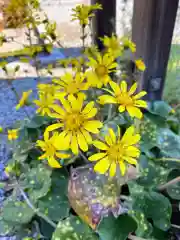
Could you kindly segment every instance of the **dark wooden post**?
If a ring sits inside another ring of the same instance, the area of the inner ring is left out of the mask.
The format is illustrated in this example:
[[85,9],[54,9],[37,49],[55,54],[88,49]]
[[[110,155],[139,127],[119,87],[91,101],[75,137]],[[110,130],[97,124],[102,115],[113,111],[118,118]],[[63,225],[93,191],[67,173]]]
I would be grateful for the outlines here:
[[99,37],[104,37],[104,35],[111,36],[113,32],[114,34],[116,31],[116,0],[91,0],[92,5],[93,4],[98,3],[102,5],[103,9],[104,10],[98,10],[94,19],[93,24],[93,35],[95,43],[97,44],[100,50],[102,50],[103,46],[102,45],[100,40],[99,42]]
[[142,75],[140,82],[141,88],[145,89],[148,93],[147,99],[152,100],[157,100],[161,99],[162,94],[163,90],[170,50],[172,38],[178,5],[179,0],[134,0],[134,7],[132,33],[132,40],[137,44],[137,49],[136,58],[142,57],[147,65],[147,69]]

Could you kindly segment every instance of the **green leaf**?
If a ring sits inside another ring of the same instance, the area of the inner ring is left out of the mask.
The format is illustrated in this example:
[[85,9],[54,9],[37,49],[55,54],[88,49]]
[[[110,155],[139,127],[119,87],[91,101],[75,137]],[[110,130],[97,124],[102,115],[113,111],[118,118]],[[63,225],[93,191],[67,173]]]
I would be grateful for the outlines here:
[[53,220],[58,222],[59,220],[68,216],[70,209],[69,201],[68,200],[67,195],[68,181],[68,177],[66,172],[63,168],[58,170],[54,170],[52,174],[52,180],[51,189],[49,193],[38,202],[38,206],[40,210],[40,211],[49,216],[49,218]]
[[145,214],[143,213],[144,212],[131,210],[128,212],[131,217],[136,221],[137,225],[138,226],[136,231],[135,232],[138,237],[143,237],[147,238],[151,235],[152,231],[153,227],[152,229],[152,224],[148,222],[148,220],[146,218]]
[[35,201],[43,197],[49,192],[51,185],[51,170],[45,166],[41,164],[40,164],[35,168],[33,168],[28,171],[23,177],[23,180],[21,175],[21,185],[27,190],[30,197],[33,201]]
[[141,150],[146,153],[149,150],[156,146],[157,146],[157,128],[156,124],[155,124],[149,119],[145,116],[144,115],[144,119],[141,122],[139,127],[139,131],[141,135],[141,143],[140,141],[141,146]]
[[43,125],[47,124],[50,120],[50,118],[41,116],[36,116],[34,117],[33,117],[31,121],[26,124],[26,127],[31,128],[38,128],[42,126]]
[[[169,195],[172,199],[179,200],[180,200],[180,182],[176,182],[178,183],[173,184],[167,188],[167,191]],[[171,180],[176,178],[180,176],[180,169],[175,169],[169,174],[168,179],[168,181],[172,181]]]
[[171,204],[169,200],[166,197],[159,193],[151,191],[152,192],[145,192],[141,194],[134,196],[133,206],[133,210],[142,211],[145,215],[147,218],[151,218],[153,220],[154,226],[164,231],[168,230],[170,227],[170,221],[172,210]]
[[149,109],[148,108],[149,112],[150,112],[154,114],[158,115],[164,118],[168,117],[168,116],[172,109],[166,102],[162,101],[156,101],[152,102]]
[[106,218],[103,219],[100,224],[97,231],[101,239],[102,240],[126,240],[129,234],[130,233],[135,231],[137,227],[136,223],[130,216],[126,215],[122,215],[117,218],[117,219],[112,216],[110,216]]
[[97,235],[86,225],[77,217],[73,216],[70,217],[65,220],[59,222],[57,227],[52,237],[52,240],[70,240],[68,239],[75,240],[97,240],[99,239]]
[[179,136],[174,133],[169,129],[165,128],[160,128],[158,132],[157,143],[158,146],[161,151],[161,155],[165,156],[163,157],[179,158],[180,154],[180,136]]
[[67,196],[65,196],[63,192],[59,189],[59,193],[51,191],[44,197],[40,199],[40,200],[38,203],[38,207],[42,213],[43,212],[46,215],[51,219],[58,222],[60,220],[67,217],[69,215],[70,207],[69,202]]
[[15,199],[9,199],[5,201],[2,212],[2,218],[5,222],[16,225],[20,224],[25,224],[30,222],[35,213],[33,211],[25,202],[19,201]]
[[14,227],[5,222],[2,218],[2,216],[0,216],[0,235],[3,235],[1,236],[6,235],[7,235],[11,233],[12,233],[13,228]]
[[137,183],[146,188],[156,188],[157,186],[158,185],[166,183],[168,174],[171,170],[158,165],[158,163],[149,159],[144,155],[141,155],[140,159],[139,160],[140,169],[141,173],[141,177],[140,177],[137,179]]

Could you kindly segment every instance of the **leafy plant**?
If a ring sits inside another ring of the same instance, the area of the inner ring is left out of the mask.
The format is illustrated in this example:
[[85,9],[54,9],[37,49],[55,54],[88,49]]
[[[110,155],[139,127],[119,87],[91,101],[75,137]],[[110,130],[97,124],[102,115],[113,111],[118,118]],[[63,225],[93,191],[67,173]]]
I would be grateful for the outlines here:
[[[118,39],[115,35],[101,39],[104,45],[104,51],[100,53],[96,46],[86,47],[86,32],[96,10],[101,10],[101,6],[97,4],[90,6],[80,5],[73,9],[73,20],[78,20],[82,31],[82,42],[83,48],[82,57],[77,59],[65,59],[61,64],[65,67],[71,67],[72,71],[66,73],[58,78],[54,78],[52,72],[52,65],[47,70],[52,76],[52,82],[47,84],[37,84],[38,96],[35,100],[29,100],[32,91],[24,92],[20,100],[18,94],[13,90],[18,98],[17,109],[23,108],[27,116],[25,120],[17,124],[14,129],[1,129],[1,134],[6,134],[12,149],[12,156],[5,170],[9,176],[9,180],[2,184],[7,196],[1,211],[0,224],[0,230],[2,234],[14,234],[20,239],[50,239],[54,240],[85,239],[118,240],[133,239],[169,239],[172,235],[172,226],[171,222],[172,210],[171,199],[179,200],[179,146],[180,138],[177,133],[177,123],[172,117],[172,108],[163,101],[148,103],[141,99],[147,93],[143,91],[137,92],[137,85],[136,81],[130,88],[124,80],[127,75],[126,67],[129,63],[136,48],[135,44],[127,38]],[[50,37],[48,49],[51,50],[56,39],[55,30],[55,25],[47,22],[47,34],[40,36],[43,38]],[[26,49],[31,49],[26,60],[34,60],[38,72],[37,54],[42,50],[42,46],[33,46],[30,38],[30,45]],[[26,107],[35,103],[38,112],[34,117],[30,118]],[[144,71],[146,67],[141,59],[135,59],[136,71]],[[31,26],[38,24],[32,17],[26,22],[28,29],[27,37],[31,37]],[[8,75],[7,63],[2,60],[1,67]],[[35,1],[28,7],[37,8],[39,4]],[[132,79],[136,78],[136,73],[131,75]]]

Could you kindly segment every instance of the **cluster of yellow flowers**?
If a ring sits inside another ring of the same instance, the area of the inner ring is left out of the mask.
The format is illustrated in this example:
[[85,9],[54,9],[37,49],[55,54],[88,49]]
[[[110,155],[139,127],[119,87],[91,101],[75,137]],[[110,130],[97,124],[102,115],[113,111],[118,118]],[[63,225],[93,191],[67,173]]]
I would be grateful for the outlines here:
[[[72,65],[72,71],[64,73],[64,75],[52,80],[52,84],[38,84],[39,99],[33,101],[37,107],[37,113],[43,116],[47,115],[57,121],[53,124],[48,126],[44,133],[44,140],[38,140],[37,145],[44,152],[40,159],[47,159],[50,166],[56,168],[62,168],[59,159],[67,159],[75,155],[82,154],[88,151],[89,146],[96,148],[98,152],[89,157],[89,161],[97,161],[93,169],[102,174],[109,171],[110,176],[115,176],[118,167],[122,175],[125,175],[127,164],[137,164],[136,159],[140,156],[140,151],[136,145],[140,141],[140,136],[136,131],[134,126],[130,126],[123,135],[119,126],[117,133],[111,128],[108,129],[108,134],[103,138],[99,134],[104,125],[105,119],[100,116],[100,110],[104,104],[114,104],[121,113],[127,111],[131,117],[141,119],[143,115],[140,108],[147,108],[147,103],[140,99],[147,93],[144,91],[137,93],[137,83],[134,83],[129,89],[125,80],[118,83],[112,79],[112,73],[116,72],[118,65],[116,59],[127,49],[133,53],[137,50],[135,44],[126,38],[120,39],[114,35],[111,37],[105,37],[101,39],[105,47],[105,51],[102,53],[96,51],[93,56],[85,53],[86,62],[81,59],[80,65],[76,60],[76,64]],[[81,25],[87,25],[90,17],[92,17],[94,9],[100,8],[99,5],[95,7],[79,6],[74,9],[74,18],[79,20]],[[145,65],[141,59],[135,61],[137,68],[141,71],[145,71]],[[31,91],[24,94],[18,106],[23,106]],[[103,90],[107,94],[101,94]]]

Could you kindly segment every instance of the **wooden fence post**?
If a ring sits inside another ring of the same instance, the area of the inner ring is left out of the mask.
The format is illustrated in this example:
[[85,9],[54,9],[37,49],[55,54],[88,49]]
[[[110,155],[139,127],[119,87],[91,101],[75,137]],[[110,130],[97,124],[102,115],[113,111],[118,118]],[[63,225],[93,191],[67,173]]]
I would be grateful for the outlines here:
[[132,29],[132,40],[136,43],[137,47],[136,58],[142,57],[145,62],[147,67],[146,71],[142,75],[140,82],[140,87],[146,90],[148,93],[147,99],[152,100],[157,100],[161,99],[165,80],[166,72],[169,56],[174,27],[178,5],[179,0],[134,0],[134,7]]
[[104,37],[104,35],[111,36],[113,32],[114,34],[116,31],[116,0],[91,0],[92,5],[93,4],[98,3],[102,5],[103,10],[98,10],[94,19],[93,24],[93,35],[95,43],[97,44],[100,50],[102,50],[103,47],[101,42],[99,39],[99,37]]

